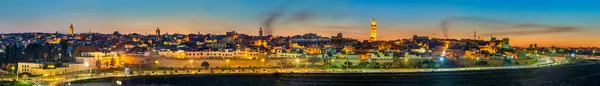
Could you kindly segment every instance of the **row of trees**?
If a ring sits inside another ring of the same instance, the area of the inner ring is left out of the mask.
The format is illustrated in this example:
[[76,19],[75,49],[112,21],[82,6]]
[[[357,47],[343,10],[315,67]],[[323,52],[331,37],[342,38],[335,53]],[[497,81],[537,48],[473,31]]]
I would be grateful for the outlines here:
[[5,45],[4,52],[0,52],[0,64],[14,64],[21,61],[33,61],[40,62],[38,61],[53,62],[71,62],[75,60],[70,54],[71,54],[69,47],[72,45],[66,41],[61,41],[61,42],[57,44],[41,43],[31,43],[26,45],[14,44],[10,44],[6,46]]

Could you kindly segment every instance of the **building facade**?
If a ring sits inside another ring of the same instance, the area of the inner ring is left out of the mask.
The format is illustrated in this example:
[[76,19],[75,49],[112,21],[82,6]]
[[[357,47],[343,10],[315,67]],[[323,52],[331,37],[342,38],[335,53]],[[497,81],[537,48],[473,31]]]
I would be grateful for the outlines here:
[[41,62],[19,62],[18,64],[17,62],[18,68],[17,73],[20,74],[38,75],[47,76],[53,76],[59,74],[63,74],[72,72],[83,71],[87,69],[83,63],[59,63]]

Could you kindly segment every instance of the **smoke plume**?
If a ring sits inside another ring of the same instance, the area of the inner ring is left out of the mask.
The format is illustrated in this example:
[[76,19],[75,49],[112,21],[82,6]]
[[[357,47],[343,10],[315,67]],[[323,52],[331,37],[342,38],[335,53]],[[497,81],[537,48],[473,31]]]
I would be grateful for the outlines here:
[[[443,36],[447,38],[450,25],[454,23],[460,22],[464,22],[468,21],[480,23],[492,24],[492,26],[488,25],[485,29],[500,29],[504,30],[511,29],[526,29],[539,28],[543,30],[536,30],[518,31],[498,32],[483,34],[486,35],[527,35],[546,34],[553,33],[568,32],[577,31],[580,29],[576,27],[556,26],[545,25],[531,24],[522,24],[516,23],[497,20],[485,18],[473,17],[450,17],[452,18],[447,18],[441,21],[440,27],[442,31]],[[493,26],[494,25],[509,26],[507,27],[501,27]],[[485,26],[487,25],[478,24],[479,25]]]
[[266,18],[261,24],[261,25],[265,30],[266,35],[272,35],[273,30],[272,27],[273,23],[277,20],[282,13],[284,8],[285,7],[281,7],[280,9],[272,11],[273,12],[268,13]]
[[[335,26],[322,26],[306,24],[304,23],[311,20],[315,18],[317,13],[316,13],[315,9],[303,8],[302,10],[298,11],[293,11],[289,12],[287,8],[291,8],[293,3],[293,6],[297,6],[302,3],[301,2],[288,2],[278,6],[273,10],[269,12],[268,12],[265,18],[262,22],[260,26],[265,30],[265,34],[268,35],[272,35],[275,29],[274,28],[275,24],[285,25],[287,24],[296,23],[300,23],[304,24],[301,26],[306,26],[312,28],[349,28],[351,27]],[[284,19],[286,20],[281,20]]]

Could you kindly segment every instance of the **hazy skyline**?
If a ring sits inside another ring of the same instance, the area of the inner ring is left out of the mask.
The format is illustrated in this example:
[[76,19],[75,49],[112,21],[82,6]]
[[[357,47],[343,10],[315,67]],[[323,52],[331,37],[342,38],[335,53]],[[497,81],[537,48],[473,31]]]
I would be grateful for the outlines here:
[[[447,25],[449,29],[449,38],[473,38],[473,31],[477,31],[482,39],[488,40],[490,36],[483,34],[522,31],[531,31],[517,34],[496,35],[497,38],[510,37],[512,45],[523,46],[535,43],[541,46],[558,46],[567,47],[590,46],[600,47],[599,33],[600,13],[600,1],[582,0],[482,0],[7,0],[0,3],[0,32],[4,33],[21,32],[57,32],[66,33],[70,22],[74,24],[76,33],[88,32],[90,29],[94,32],[109,33],[116,31],[127,33],[153,34],[156,27],[160,27],[163,33],[173,33],[177,31],[184,33],[202,33],[223,34],[228,31],[234,31],[254,35],[258,35],[258,29],[269,14],[280,13],[272,25],[274,35],[279,36],[301,35],[307,33],[315,33],[325,36],[331,36],[341,32],[346,37],[356,38],[362,40],[367,39],[371,19],[377,19],[379,40],[388,40],[413,37],[411,35],[429,35],[436,34],[438,38],[443,37],[440,25],[444,20],[461,17],[471,17],[480,19],[471,19],[453,20]],[[550,27],[577,27],[577,30],[556,30],[556,32],[543,34],[528,34],[535,32],[543,32]],[[549,25],[541,27],[513,27],[520,24]]]

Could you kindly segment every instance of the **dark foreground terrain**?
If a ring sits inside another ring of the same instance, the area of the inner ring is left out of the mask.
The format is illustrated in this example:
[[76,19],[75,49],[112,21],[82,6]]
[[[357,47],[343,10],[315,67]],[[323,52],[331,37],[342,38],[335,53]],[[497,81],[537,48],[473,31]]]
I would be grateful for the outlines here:
[[589,86],[600,86],[600,64],[595,63],[588,65],[570,65],[549,67],[529,69],[501,70],[467,71],[443,72],[430,72],[408,73],[322,73],[303,74],[293,73],[261,74],[226,74],[204,75],[180,75],[158,76],[147,76],[125,77],[110,78],[86,80],[72,82],[73,85],[97,84],[99,83],[110,84],[120,80],[125,85],[165,85],[188,86],[274,86],[281,85],[285,86],[294,85],[308,86],[319,85],[317,86],[326,85],[361,85],[365,86],[384,85],[404,85],[425,86],[423,85],[442,86],[489,85],[516,86],[520,86],[524,85],[529,86],[547,86],[560,85]]

